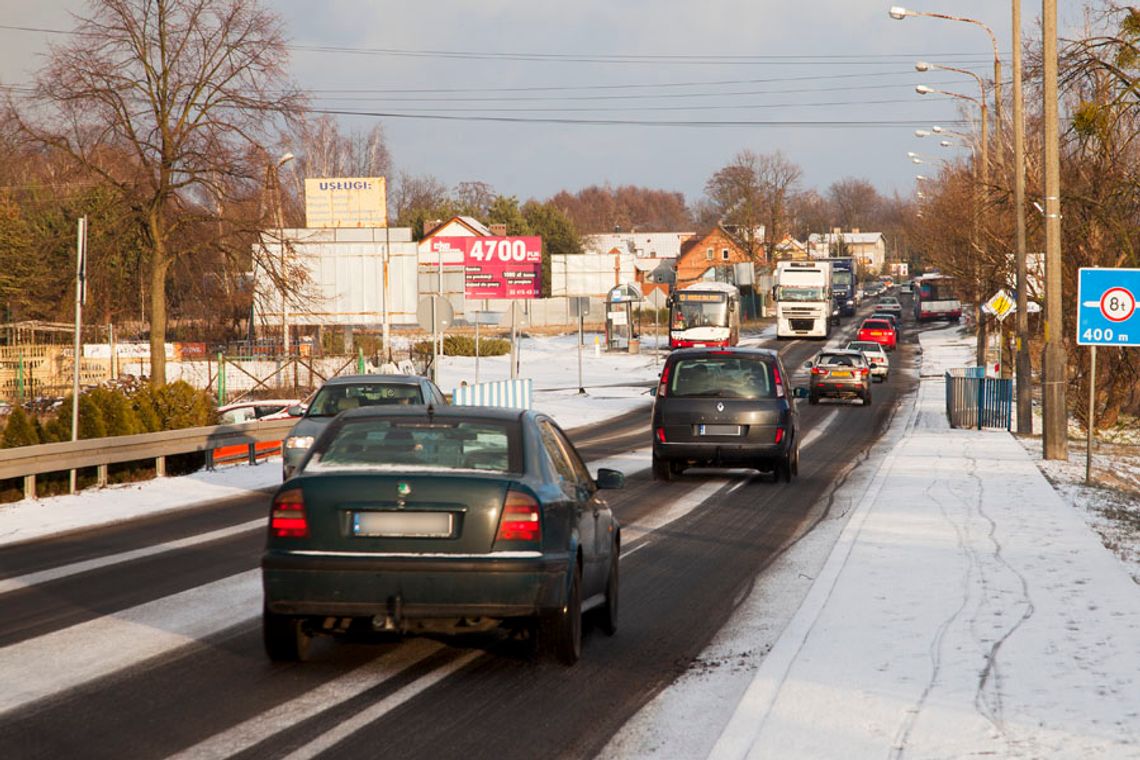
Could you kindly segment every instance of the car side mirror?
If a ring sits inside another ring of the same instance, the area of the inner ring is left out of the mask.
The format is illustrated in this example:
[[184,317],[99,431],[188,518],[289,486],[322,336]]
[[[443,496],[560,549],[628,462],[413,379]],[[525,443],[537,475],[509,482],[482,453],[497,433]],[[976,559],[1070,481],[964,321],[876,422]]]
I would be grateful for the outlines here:
[[808,388],[802,386],[798,386],[793,389],[793,396],[796,398],[808,398],[810,394]]
[[808,361],[804,362],[803,367],[803,368],[807,369],[811,369],[813,365],[812,361]]
[[299,417],[304,415],[306,408],[304,405],[292,405],[286,410],[288,415],[292,417]]
[[596,482],[598,489],[623,489],[625,482],[625,475],[620,471],[601,467],[598,471]]

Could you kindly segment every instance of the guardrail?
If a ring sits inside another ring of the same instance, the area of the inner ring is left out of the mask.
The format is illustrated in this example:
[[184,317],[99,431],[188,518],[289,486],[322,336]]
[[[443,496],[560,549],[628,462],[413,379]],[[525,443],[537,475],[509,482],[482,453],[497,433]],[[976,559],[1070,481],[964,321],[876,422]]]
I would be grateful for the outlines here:
[[1012,421],[1013,391],[1013,380],[985,377],[983,368],[952,368],[945,372],[946,406],[948,419],[952,428],[1001,429],[1010,430]]
[[0,480],[23,478],[25,498],[36,498],[36,476],[47,473],[97,468],[97,487],[107,485],[107,465],[154,459],[157,477],[165,476],[165,458],[172,455],[203,452],[206,466],[213,467],[213,450],[238,445],[246,445],[250,464],[257,462],[257,443],[282,440],[295,423],[295,418],[190,428],[168,431],[0,449]]

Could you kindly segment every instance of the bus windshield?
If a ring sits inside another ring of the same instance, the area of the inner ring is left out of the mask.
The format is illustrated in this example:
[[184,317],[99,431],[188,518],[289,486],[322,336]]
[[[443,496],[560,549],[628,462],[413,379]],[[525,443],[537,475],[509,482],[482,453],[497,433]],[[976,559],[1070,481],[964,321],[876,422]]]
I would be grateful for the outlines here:
[[779,286],[777,290],[777,300],[782,301],[793,301],[808,302],[824,300],[823,289],[818,287]]
[[728,306],[726,301],[702,301],[676,300],[672,306],[671,329],[676,330],[683,330],[696,327],[711,326],[728,326]]

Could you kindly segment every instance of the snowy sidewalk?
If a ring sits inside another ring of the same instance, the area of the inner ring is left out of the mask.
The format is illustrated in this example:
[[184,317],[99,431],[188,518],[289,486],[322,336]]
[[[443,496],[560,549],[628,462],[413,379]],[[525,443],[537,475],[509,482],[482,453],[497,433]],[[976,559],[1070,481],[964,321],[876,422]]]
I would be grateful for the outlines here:
[[1077,514],[1049,485],[1019,442],[1007,433],[953,430],[947,425],[938,345],[927,348],[919,395],[899,444],[888,454],[802,605],[758,671],[712,753],[714,758],[1059,757],[1140,758],[1140,589]]

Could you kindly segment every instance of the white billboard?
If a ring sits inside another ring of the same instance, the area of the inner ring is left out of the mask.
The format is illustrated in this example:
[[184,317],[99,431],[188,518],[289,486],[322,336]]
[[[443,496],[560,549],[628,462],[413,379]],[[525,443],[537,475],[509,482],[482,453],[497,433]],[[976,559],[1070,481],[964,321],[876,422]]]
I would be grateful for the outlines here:
[[382,228],[387,226],[386,201],[386,177],[365,177],[361,178],[325,178],[305,180],[306,227],[311,228]]
[[[415,325],[417,298],[417,248],[407,228],[363,230],[284,230],[288,244],[288,268],[292,293],[289,299],[288,320],[292,325],[380,325],[384,317],[384,297],[387,292],[389,325]],[[260,260],[264,254],[276,269],[281,257],[281,248],[274,240],[267,240],[256,258],[254,267],[255,307],[260,323],[279,326],[282,319],[282,294]],[[388,281],[385,288],[384,276],[386,248]]]

